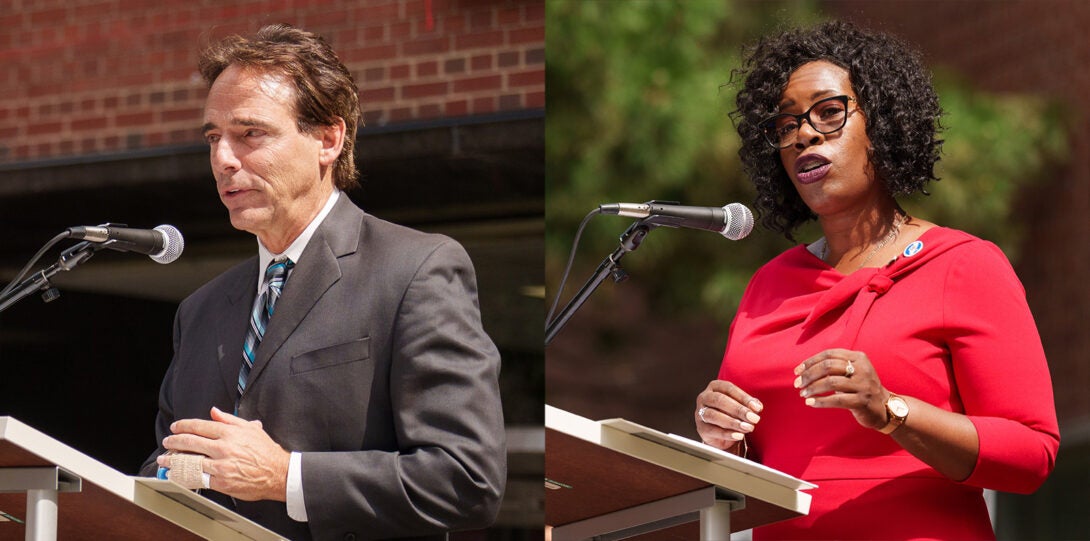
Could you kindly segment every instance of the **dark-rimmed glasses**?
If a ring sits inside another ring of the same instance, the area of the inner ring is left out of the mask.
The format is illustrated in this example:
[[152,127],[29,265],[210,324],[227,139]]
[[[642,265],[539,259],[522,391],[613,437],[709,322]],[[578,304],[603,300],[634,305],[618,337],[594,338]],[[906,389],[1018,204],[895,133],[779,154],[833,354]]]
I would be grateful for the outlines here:
[[843,128],[846,124],[848,114],[847,109],[848,101],[855,101],[850,96],[842,95],[823,99],[815,103],[804,113],[797,115],[784,113],[776,115],[764,121],[759,125],[762,133],[769,144],[776,149],[784,149],[796,144],[797,136],[803,120],[809,123],[813,129],[822,134],[830,134]]

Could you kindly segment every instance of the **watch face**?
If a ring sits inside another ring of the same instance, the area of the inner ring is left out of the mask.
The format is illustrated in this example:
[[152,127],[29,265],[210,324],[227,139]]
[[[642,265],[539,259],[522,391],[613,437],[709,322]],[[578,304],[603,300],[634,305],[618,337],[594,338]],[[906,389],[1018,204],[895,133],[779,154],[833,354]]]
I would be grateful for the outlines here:
[[903,418],[907,416],[909,412],[909,409],[907,403],[899,397],[893,397],[888,402],[888,406],[893,416]]

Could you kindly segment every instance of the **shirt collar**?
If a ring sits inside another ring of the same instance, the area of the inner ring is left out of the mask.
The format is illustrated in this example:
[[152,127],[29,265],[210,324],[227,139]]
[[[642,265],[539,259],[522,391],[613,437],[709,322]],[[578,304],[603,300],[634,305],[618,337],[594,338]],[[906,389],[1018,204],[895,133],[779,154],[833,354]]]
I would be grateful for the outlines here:
[[272,254],[258,238],[259,257],[258,284],[259,289],[264,279],[265,270],[272,261],[288,258],[297,265],[306,246],[319,226],[332,209],[341,194],[340,190],[334,189],[324,206],[298,237],[293,241],[285,251],[279,254]]

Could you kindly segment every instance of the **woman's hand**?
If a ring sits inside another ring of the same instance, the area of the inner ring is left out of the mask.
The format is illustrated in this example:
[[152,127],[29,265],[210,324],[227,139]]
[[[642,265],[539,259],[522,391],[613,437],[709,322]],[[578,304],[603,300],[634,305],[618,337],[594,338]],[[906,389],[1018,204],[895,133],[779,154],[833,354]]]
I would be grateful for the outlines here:
[[[863,352],[831,348],[808,359],[795,368],[796,379],[794,383],[808,406],[819,408],[842,408],[850,410],[859,424],[869,429],[880,429],[888,423],[885,405],[890,393],[881,383],[870,360]],[[966,415],[945,410],[909,396],[901,395],[909,406],[910,413],[905,423],[891,433],[890,437],[910,453],[952,480],[963,481],[972,473],[979,456],[979,437],[973,423]]]
[[811,357],[796,367],[794,385],[808,406],[819,408],[842,408],[850,410],[858,423],[866,428],[879,429],[888,424],[885,403],[891,393],[883,387],[870,359],[863,352],[840,349],[830,349]]
[[729,381],[714,380],[698,395],[694,414],[697,430],[703,442],[726,451],[744,439],[745,434],[752,432],[760,419],[759,412],[763,410],[762,403]]

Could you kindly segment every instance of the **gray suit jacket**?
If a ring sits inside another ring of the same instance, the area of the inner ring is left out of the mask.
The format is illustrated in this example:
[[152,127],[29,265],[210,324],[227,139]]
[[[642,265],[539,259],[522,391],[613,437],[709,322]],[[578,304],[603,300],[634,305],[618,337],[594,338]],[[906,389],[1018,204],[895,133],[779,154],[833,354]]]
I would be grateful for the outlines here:
[[[499,354],[481,326],[473,267],[462,246],[447,237],[414,231],[367,215],[343,195],[313,236],[288,279],[257,354],[239,416],[262,421],[266,432],[287,450],[302,452],[302,481],[309,523],[291,521],[282,502],[239,502],[205,489],[205,495],[292,539],[372,539],[428,536],[442,540],[448,530],[485,527],[495,518],[505,485],[506,465],[504,428],[498,386]],[[259,265],[255,256],[214,279],[180,303],[174,327],[174,357],[162,383],[156,429],[160,446],[143,465],[142,474],[154,475],[162,441],[174,419],[208,418],[211,406],[233,412],[244,335],[254,298]]]

